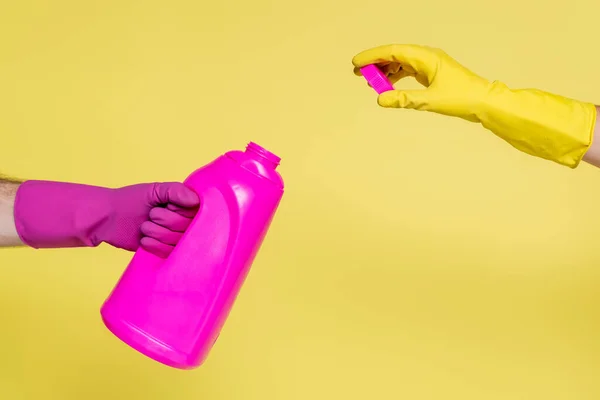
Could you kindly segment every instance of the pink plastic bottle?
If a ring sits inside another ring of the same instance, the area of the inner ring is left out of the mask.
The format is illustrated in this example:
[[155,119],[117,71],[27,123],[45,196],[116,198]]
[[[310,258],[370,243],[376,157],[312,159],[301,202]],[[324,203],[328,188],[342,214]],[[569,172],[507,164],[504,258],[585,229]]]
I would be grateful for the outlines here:
[[200,210],[167,260],[162,259],[141,249],[137,251],[118,283],[101,309],[102,318],[108,329],[125,343],[154,360],[175,368],[192,369],[203,363],[217,338],[272,220],[283,194],[283,181],[276,169],[281,159],[254,143],[250,143],[244,151],[231,151],[191,174],[184,183],[199,195],[201,202]]

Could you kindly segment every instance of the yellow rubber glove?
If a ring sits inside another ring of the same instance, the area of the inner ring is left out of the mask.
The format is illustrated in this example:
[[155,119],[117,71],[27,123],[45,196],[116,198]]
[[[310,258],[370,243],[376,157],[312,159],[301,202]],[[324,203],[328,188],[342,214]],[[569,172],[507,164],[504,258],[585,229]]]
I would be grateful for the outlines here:
[[359,68],[369,64],[377,64],[393,83],[407,76],[412,76],[427,89],[423,90],[398,90],[382,93],[378,99],[379,106],[391,108],[403,108],[430,111],[445,115],[459,117],[469,121],[478,122],[514,147],[528,154],[550,160],[572,168],[576,168],[591,144],[596,118],[596,108],[593,104],[581,102],[534,89],[512,90],[499,81],[490,82],[470,71],[439,49],[415,45],[386,45],[367,50],[355,56],[353,60],[356,74],[360,75]]

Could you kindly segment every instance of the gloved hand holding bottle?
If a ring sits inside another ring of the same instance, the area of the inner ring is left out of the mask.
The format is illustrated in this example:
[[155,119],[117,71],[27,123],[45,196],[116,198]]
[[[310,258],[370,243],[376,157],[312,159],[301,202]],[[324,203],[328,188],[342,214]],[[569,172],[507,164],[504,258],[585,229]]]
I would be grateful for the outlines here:
[[430,111],[479,123],[516,148],[528,154],[550,160],[572,168],[577,167],[582,159],[600,167],[600,144],[593,141],[595,129],[600,129],[600,123],[596,127],[597,107],[593,104],[571,99],[534,89],[511,89],[499,81],[489,81],[470,71],[440,49],[416,45],[387,45],[370,49],[360,53],[353,58],[356,74],[360,76],[360,67],[376,64],[392,83],[411,75],[426,88],[422,90],[394,90],[381,93],[378,98],[379,105],[388,108],[403,108]]
[[95,247],[104,242],[120,249],[136,251],[140,246],[159,257],[167,257],[171,252],[198,211],[199,199],[196,193],[181,183],[174,182],[138,184],[116,189],[71,183],[29,180],[22,183],[0,179],[0,247],[24,244],[36,248]]

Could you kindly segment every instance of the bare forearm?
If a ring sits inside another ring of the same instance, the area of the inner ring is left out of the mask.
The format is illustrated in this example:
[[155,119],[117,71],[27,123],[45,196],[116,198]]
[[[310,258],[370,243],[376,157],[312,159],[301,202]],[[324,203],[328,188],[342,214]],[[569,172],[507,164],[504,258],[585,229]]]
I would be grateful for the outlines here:
[[592,144],[588,150],[583,158],[584,161],[590,164],[600,168],[600,106],[596,106],[597,113],[596,122],[593,135]]
[[0,178],[0,247],[4,247],[19,246],[23,245],[16,230],[13,211],[16,193],[19,186],[19,182],[6,179]]

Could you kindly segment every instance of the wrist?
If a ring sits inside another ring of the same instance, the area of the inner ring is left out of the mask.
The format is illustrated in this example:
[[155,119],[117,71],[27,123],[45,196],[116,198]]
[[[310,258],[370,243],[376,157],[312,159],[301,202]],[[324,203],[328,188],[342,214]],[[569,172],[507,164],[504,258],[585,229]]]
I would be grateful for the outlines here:
[[503,83],[499,81],[493,81],[487,83],[479,96],[478,95],[479,102],[476,108],[477,112],[476,113],[483,126],[489,129],[488,125],[492,125],[490,121],[494,119],[496,114],[502,112],[503,104],[510,104],[512,95],[511,89]]
[[461,105],[464,110],[469,110],[463,115],[458,115],[467,120],[484,124],[490,118],[494,108],[494,97],[509,90],[504,84],[498,81],[491,82],[476,75],[469,77],[465,86],[469,90],[463,94],[464,104]]
[[19,186],[19,182],[0,179],[0,247],[21,246],[25,243],[20,239],[16,229],[14,215],[14,206],[16,193]]
[[101,243],[102,239],[98,234],[110,216],[110,189],[69,183],[42,181],[27,181],[19,187],[16,194],[14,214],[16,229],[23,242],[29,246],[35,248],[94,247]]
[[594,107],[595,112],[594,125],[593,123],[591,143],[583,158],[584,161],[597,167],[600,167],[600,110],[598,106]]
[[576,168],[589,148],[592,140],[592,133],[596,118],[596,109],[594,105],[536,89],[521,89],[513,90],[499,82],[493,82],[480,117],[482,125],[510,144],[517,149],[531,155],[556,162],[567,167]]

